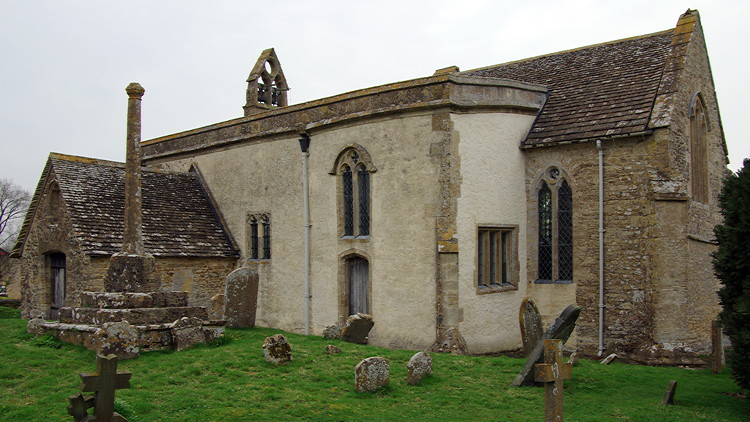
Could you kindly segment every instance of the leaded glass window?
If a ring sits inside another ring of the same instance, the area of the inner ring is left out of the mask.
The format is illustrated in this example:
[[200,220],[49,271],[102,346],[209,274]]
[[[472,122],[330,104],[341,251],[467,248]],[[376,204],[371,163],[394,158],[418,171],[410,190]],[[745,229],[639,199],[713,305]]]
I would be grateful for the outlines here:
[[552,280],[552,197],[551,192],[546,183],[543,183],[538,195],[538,223],[539,227],[538,234],[539,238],[538,245],[538,279],[545,280]]
[[567,181],[564,180],[558,192],[558,273],[557,280],[572,280],[573,273],[572,228],[572,191]]
[[368,236],[370,229],[370,211],[369,207],[370,189],[369,173],[364,166],[361,166],[358,172],[359,214],[359,236]]
[[344,236],[353,236],[354,232],[354,216],[353,193],[353,182],[351,169],[347,166],[345,166],[342,176],[343,182],[343,202],[344,232]]
[[538,268],[537,279],[541,282],[573,282],[573,196],[572,189],[560,170],[552,167],[547,173],[547,177],[542,183],[538,193]]

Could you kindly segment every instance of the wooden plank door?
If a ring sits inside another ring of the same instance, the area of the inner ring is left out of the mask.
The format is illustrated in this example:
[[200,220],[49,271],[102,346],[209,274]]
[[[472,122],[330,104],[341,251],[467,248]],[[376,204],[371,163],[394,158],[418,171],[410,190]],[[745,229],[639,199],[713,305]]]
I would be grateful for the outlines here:
[[348,270],[349,286],[348,290],[349,308],[349,314],[352,315],[359,312],[369,314],[368,298],[369,282],[369,264],[366,259],[358,257],[353,257],[348,260]]
[[52,279],[51,280],[51,302],[50,319],[58,319],[58,312],[60,308],[65,306],[65,282],[66,270],[65,255],[61,253],[53,253],[50,257]]

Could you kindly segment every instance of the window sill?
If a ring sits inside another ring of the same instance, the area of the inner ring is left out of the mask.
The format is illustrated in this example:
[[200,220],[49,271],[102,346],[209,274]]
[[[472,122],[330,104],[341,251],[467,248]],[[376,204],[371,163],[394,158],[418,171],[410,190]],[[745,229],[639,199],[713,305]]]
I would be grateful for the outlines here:
[[573,280],[547,280],[539,279],[533,282],[536,284],[573,284]]
[[366,241],[370,239],[369,235],[365,236],[342,236],[339,238],[340,240],[355,241]]
[[245,260],[247,261],[245,262],[252,263],[257,263],[261,264],[266,263],[270,263],[271,261],[271,259],[255,259],[249,258]]
[[504,292],[510,291],[514,291],[519,290],[517,286],[513,284],[508,283],[503,285],[496,284],[476,286],[476,294],[480,295]]

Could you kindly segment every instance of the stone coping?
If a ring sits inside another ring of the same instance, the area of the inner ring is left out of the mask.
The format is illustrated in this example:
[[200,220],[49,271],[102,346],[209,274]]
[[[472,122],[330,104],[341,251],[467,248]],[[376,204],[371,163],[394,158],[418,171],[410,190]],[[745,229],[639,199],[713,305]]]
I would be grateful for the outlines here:
[[460,110],[476,109],[482,111],[490,110],[536,114],[543,106],[547,97],[547,89],[540,85],[525,83],[499,78],[467,76],[452,73],[416,79],[359,90],[301,104],[279,108],[143,142],[142,147],[144,162],[175,155],[265,138],[283,136],[293,136],[304,131],[310,131],[357,120],[390,114],[445,108]]

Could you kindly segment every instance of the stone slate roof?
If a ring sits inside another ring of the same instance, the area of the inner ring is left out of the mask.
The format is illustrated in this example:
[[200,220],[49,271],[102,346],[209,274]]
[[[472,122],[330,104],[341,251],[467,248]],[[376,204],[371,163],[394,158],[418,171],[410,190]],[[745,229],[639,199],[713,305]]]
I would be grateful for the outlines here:
[[[143,204],[143,233],[146,252],[156,256],[219,257],[237,257],[238,252],[215,210],[196,173],[177,173],[150,171],[144,168],[142,182]],[[84,251],[92,255],[110,255],[120,250],[124,225],[124,164],[55,154],[51,154],[49,160],[51,170],[59,184],[60,192],[78,239]]]
[[543,85],[549,89],[549,98],[521,147],[530,147],[553,145],[599,138],[626,135],[646,130],[666,61],[671,50],[673,30],[596,45],[463,72],[464,75],[503,78]]

